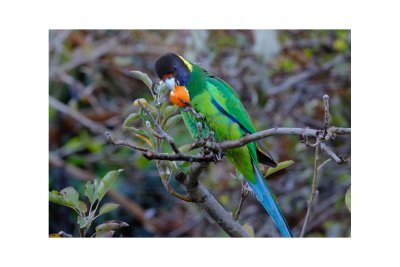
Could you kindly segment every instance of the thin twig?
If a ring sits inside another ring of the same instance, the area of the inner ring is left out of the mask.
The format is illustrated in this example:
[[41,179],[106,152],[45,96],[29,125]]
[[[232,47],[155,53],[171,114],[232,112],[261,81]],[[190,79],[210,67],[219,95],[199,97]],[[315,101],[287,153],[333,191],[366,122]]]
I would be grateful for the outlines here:
[[323,135],[322,137],[324,140],[328,132],[328,128],[330,119],[329,104],[329,97],[328,95],[324,95],[323,97],[324,107],[324,114],[323,131]]
[[308,205],[307,209],[306,218],[305,216],[303,227],[301,232],[300,237],[304,237],[305,231],[310,218],[311,210],[312,205],[315,198],[318,193],[317,188],[317,178],[318,170],[319,150],[319,146],[316,146],[315,150],[314,169],[313,179],[311,188],[311,192],[310,197],[308,201]]
[[242,189],[241,196],[236,213],[235,212],[234,219],[237,220],[238,220],[239,216],[240,216],[242,207],[244,202],[250,194],[250,191],[247,190],[244,183],[243,185],[242,183]]
[[164,186],[169,193],[177,198],[186,202],[191,202],[195,201],[189,196],[186,196],[179,193],[175,191],[172,187],[168,182],[167,180],[161,179],[164,185]]
[[330,158],[326,160],[321,164],[320,164],[318,168],[318,172],[328,163],[332,160]]
[[343,163],[347,162],[347,161],[340,157],[335,154],[332,149],[328,146],[327,146],[325,142],[321,142],[320,145],[321,150],[323,151],[332,158],[335,162],[339,164],[343,164]]
[[149,149],[139,146],[133,144],[128,141],[120,140],[114,140],[111,136],[109,132],[105,132],[105,134],[107,141],[111,144],[115,145],[126,146],[131,148],[135,150],[138,150],[144,152],[150,151]]

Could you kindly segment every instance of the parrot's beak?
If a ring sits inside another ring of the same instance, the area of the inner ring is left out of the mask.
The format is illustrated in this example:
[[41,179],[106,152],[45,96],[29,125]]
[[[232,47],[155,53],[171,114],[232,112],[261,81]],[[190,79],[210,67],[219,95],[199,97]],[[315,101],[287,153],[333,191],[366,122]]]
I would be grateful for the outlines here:
[[166,84],[167,89],[172,90],[174,90],[176,84],[175,79],[174,77],[170,77],[172,78],[168,78],[164,80],[165,86]]
[[168,89],[172,91],[172,89],[173,91],[176,85],[176,83],[175,79],[172,74],[166,74],[162,79],[164,82],[167,88]]

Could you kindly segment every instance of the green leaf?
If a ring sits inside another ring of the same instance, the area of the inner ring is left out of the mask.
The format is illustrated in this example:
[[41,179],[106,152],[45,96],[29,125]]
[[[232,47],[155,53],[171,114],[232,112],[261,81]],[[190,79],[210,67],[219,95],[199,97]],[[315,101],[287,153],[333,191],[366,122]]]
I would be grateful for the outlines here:
[[173,105],[175,106],[173,106],[170,105],[166,107],[163,113],[163,116],[164,118],[167,117],[173,113],[177,110],[177,106]]
[[149,105],[146,99],[144,98],[140,98],[133,101],[133,106],[137,107],[138,106],[144,106],[149,107]]
[[103,223],[95,227],[96,231],[96,232],[100,232],[112,230],[116,230],[121,228],[129,226],[130,225],[125,222],[116,220],[112,220],[110,221],[106,221]]
[[138,119],[140,118],[140,114],[138,113],[131,113],[131,115],[130,113],[126,119],[125,119],[123,124],[123,128],[127,128],[127,127]]
[[93,181],[88,181],[85,186],[85,188],[84,195],[88,198],[90,203],[93,204],[96,200],[97,197],[95,195],[95,184],[91,182]]
[[94,218],[92,217],[84,217],[78,216],[78,224],[81,229],[84,228],[89,229],[92,223]]
[[161,179],[163,180],[167,180],[169,177],[169,176],[165,171],[159,170],[159,174]]
[[146,122],[148,121],[153,129],[154,129],[154,123],[150,116],[148,115],[146,111],[142,108],[140,112],[141,112],[141,117],[143,121],[143,122],[146,126]]
[[[168,161],[169,165],[171,168],[173,172],[174,172],[178,171],[178,167],[176,162],[174,161]],[[169,174],[170,176],[170,173]]]
[[165,125],[164,130],[167,130],[172,126],[176,125],[182,118],[181,114],[178,114],[174,116],[170,118],[169,118]]
[[142,82],[146,84],[147,87],[151,90],[153,82],[151,80],[146,73],[145,73],[138,71],[131,71],[131,76],[142,81]]
[[277,167],[271,168],[273,167],[269,168],[268,168],[266,176],[269,176],[274,173],[282,170],[292,165],[295,162],[292,160],[288,160],[286,161],[285,161],[278,163]]
[[97,188],[97,193],[96,191],[98,201],[100,201],[109,190],[119,174],[124,170],[122,169],[120,169],[116,171],[111,171],[106,174],[100,182]]
[[79,209],[82,213],[86,213],[88,210],[86,203],[82,201],[79,201]]
[[78,216],[78,223],[81,229],[83,228],[87,225],[88,221],[84,218],[80,216]]
[[75,206],[75,204],[71,201],[67,199],[57,191],[53,190],[54,191],[49,192],[49,201],[50,201],[57,204],[66,206],[72,208],[76,207]]
[[139,136],[141,136],[147,139],[149,139],[149,136],[146,131],[142,130],[143,129],[138,129],[134,127],[125,127],[125,129],[134,133]]
[[147,139],[148,140],[150,140],[150,138],[148,134],[144,130],[135,128],[136,127],[128,126],[130,125],[134,122],[141,117],[143,117],[143,110],[141,110],[141,113],[131,113],[125,120],[123,124],[123,128],[132,132]]
[[349,187],[345,195],[345,203],[350,212],[351,212],[351,187]]
[[75,207],[79,207],[79,194],[76,190],[76,189],[70,186],[69,186],[60,191],[60,194],[67,200],[73,203]]
[[110,203],[106,203],[100,208],[99,212],[99,215],[105,214],[110,212],[115,209],[119,207],[119,205],[114,203],[108,202]]
[[180,168],[186,168],[190,166],[190,162],[185,161],[180,164],[179,165]]

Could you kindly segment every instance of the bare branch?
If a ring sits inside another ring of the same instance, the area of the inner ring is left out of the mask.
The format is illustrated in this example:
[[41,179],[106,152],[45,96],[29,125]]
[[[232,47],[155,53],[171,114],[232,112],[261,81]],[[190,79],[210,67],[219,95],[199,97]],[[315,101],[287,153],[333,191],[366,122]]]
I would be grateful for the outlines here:
[[101,124],[95,122],[89,119],[83,115],[79,112],[70,108],[70,107],[51,96],[49,96],[49,103],[52,107],[60,112],[61,112],[70,116],[79,122],[84,126],[88,128],[93,132],[100,134],[102,134],[108,130],[108,129]]
[[326,145],[326,141],[330,138],[334,139],[336,132],[340,132],[342,134],[350,134],[352,129],[339,128],[333,127],[328,130],[330,118],[329,109],[329,98],[328,94],[323,96],[324,106],[324,118],[322,135],[318,134],[316,137],[315,150],[314,169],[313,182],[312,180],[311,193],[308,202],[307,212],[305,217],[303,226],[301,232],[300,237],[304,237],[310,218],[311,210],[315,197],[318,196],[317,184],[317,180],[318,172],[324,165],[328,163],[331,159],[329,159],[324,162],[318,167],[319,153],[320,149],[328,154],[336,163],[340,164],[346,162],[346,161],[336,155],[329,146]]
[[344,135],[347,134],[351,134],[351,128],[344,128],[332,126],[328,129],[328,133],[333,134],[340,134]]
[[98,45],[95,45],[96,49],[89,53],[83,49],[78,49],[74,54],[71,60],[65,63],[57,68],[51,69],[49,75],[52,80],[56,75],[57,75],[68,71],[85,63],[89,62],[93,62],[99,58],[112,51],[117,44],[117,40],[114,38],[108,41]]
[[240,199],[237,210],[234,216],[234,219],[237,220],[238,220],[239,216],[240,216],[241,210],[243,206],[244,201],[245,201],[250,194],[251,191],[249,191],[244,183],[246,183],[247,182],[243,181],[242,186],[241,198]]
[[199,163],[196,163],[192,165],[190,176],[183,180],[182,176],[179,180],[184,186],[186,190],[191,197],[195,203],[208,213],[221,228],[229,235],[233,237],[250,237],[249,233],[236,221],[232,217],[218,202],[213,196],[202,184],[198,182],[198,177],[201,173],[205,166]]
[[329,146],[327,146],[325,142],[321,142],[320,145],[321,150],[323,151],[332,158],[335,162],[339,164],[343,164],[344,163],[348,161],[336,155],[333,151]]
[[144,157],[150,160],[154,159],[159,160],[177,161],[198,162],[214,162],[214,156],[213,154],[205,155],[200,155],[180,154],[159,153],[157,152],[148,150],[150,151],[148,151],[144,153],[143,154]]
[[307,223],[308,224],[311,212],[311,208],[315,198],[318,194],[317,185],[318,165],[319,155],[319,151],[320,147],[318,146],[316,146],[315,150],[314,169],[313,179],[311,188],[311,192],[310,197],[308,201],[308,205],[307,209],[306,218],[305,216],[303,227],[301,232],[300,237],[304,237],[305,231],[307,227]]
[[269,96],[277,94],[282,92],[286,90],[292,86],[300,82],[308,79],[322,72],[328,71],[330,69],[336,65],[344,61],[345,57],[342,55],[340,55],[325,63],[319,67],[307,70],[298,74],[296,74],[286,79],[285,81],[278,85],[268,89],[268,92]]
[[323,131],[323,136],[321,137],[325,138],[328,132],[327,130],[329,125],[330,118],[329,107],[329,97],[328,95],[324,95],[323,97],[324,107],[324,114]]
[[132,149],[141,151],[145,152],[149,151],[149,149],[139,146],[133,144],[128,141],[120,140],[115,141],[111,136],[109,132],[105,132],[106,140],[107,138],[108,143],[115,145],[126,146],[132,148]]
[[233,140],[229,140],[219,143],[219,147],[222,149],[235,148],[243,146],[250,142],[266,138],[267,137],[278,135],[295,135],[312,137],[316,137],[320,134],[320,130],[316,130],[307,128],[271,128],[273,129],[268,129],[251,134],[245,135],[239,139]]
[[[234,140],[228,140],[218,143],[212,142],[205,140],[199,140],[191,144],[192,148],[205,147],[216,153],[218,151],[233,148],[237,148],[246,145],[247,143],[277,135],[297,135],[303,137],[310,137],[319,138],[324,131],[307,128],[272,128],[252,134],[244,135],[242,138]],[[110,143],[117,145],[124,145],[143,152],[143,156],[150,160],[156,159],[159,160],[180,161],[197,162],[215,162],[215,155],[217,154],[212,153],[205,155],[194,155],[181,153],[177,154],[161,153],[144,148],[139,147],[129,143],[130,142],[119,140],[117,141],[108,139]],[[327,139],[335,133],[342,134],[351,134],[351,128],[342,128],[332,127],[327,130]],[[343,159],[340,159],[325,143],[321,142],[321,149],[324,151],[338,163],[344,163]],[[177,145],[172,141],[173,144]]]

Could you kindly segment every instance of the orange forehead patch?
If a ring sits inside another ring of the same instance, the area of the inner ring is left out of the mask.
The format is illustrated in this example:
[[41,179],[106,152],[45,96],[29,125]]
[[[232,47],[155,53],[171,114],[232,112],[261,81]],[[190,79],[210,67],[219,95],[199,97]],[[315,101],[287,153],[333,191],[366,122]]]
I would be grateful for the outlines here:
[[168,73],[164,75],[163,74],[162,80],[166,80],[165,79],[173,77],[173,74],[172,73]]
[[185,86],[175,86],[175,88],[170,94],[170,99],[172,103],[180,107],[183,107],[187,106],[190,102],[190,97],[188,92]]

